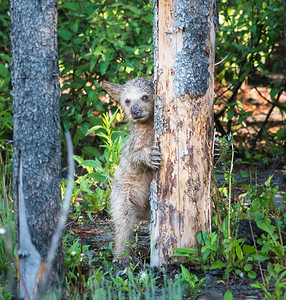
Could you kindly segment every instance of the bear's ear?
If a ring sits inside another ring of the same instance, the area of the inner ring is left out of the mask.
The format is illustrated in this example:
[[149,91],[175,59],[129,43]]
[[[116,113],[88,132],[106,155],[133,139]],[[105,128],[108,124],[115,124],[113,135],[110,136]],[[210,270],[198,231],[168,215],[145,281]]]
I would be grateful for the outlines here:
[[103,81],[102,83],[102,87],[114,100],[119,102],[120,101],[120,97],[122,88],[122,85],[111,83],[107,81]]

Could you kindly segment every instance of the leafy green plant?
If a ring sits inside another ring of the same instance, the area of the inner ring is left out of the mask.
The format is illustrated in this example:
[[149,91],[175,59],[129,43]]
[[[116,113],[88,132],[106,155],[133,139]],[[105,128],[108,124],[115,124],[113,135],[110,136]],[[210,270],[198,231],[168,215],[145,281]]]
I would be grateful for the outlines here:
[[[256,272],[252,270],[252,265],[253,264],[249,263],[253,261],[253,257],[251,257],[245,250],[243,243],[244,239],[238,239],[234,237],[235,238],[225,239],[223,242],[223,246],[227,247],[226,248],[225,255],[227,255],[227,272],[231,272],[233,271],[238,275],[242,277],[243,277],[245,273],[250,279],[256,278]],[[254,247],[250,248],[254,251]]]
[[[137,257],[141,257],[140,248],[139,250],[139,245],[138,234],[136,233],[134,242],[132,244],[130,241],[126,241],[128,242],[126,243],[130,250],[132,254],[133,255]],[[129,253],[125,252],[127,251],[123,252],[121,256],[123,257]]]
[[[200,250],[192,248],[172,248],[176,252],[170,257],[186,257],[195,265],[201,267],[204,272],[215,269],[225,269],[225,273],[234,271],[238,275],[243,276],[244,272],[251,278],[255,278],[256,274],[252,270],[252,265],[249,263],[253,261],[253,256],[250,255],[250,250],[248,247],[248,254],[245,250],[243,245],[243,239],[237,239],[236,237],[223,239],[221,245],[217,233],[198,232],[197,237],[198,242],[201,246]],[[252,246],[253,253],[252,251],[251,254],[256,253]]]
[[65,255],[64,262],[66,273],[66,281],[67,285],[72,285],[74,289],[72,293],[80,293],[84,291],[84,287],[86,282],[85,276],[83,275],[82,268],[83,264],[87,259],[84,253],[89,249],[89,245],[82,245],[82,244],[79,238],[73,238],[73,232],[69,232],[71,233],[65,235],[63,239],[64,253]]
[[72,243],[68,242],[68,236],[65,236],[63,240],[64,246],[64,247],[68,249],[65,251],[65,267],[66,269],[75,268],[79,267],[83,261],[85,256],[84,257],[84,252],[88,251],[89,245],[81,245],[81,241],[77,238],[73,239]]
[[[12,186],[11,179],[12,181],[11,170],[11,163],[9,159],[9,153],[10,152],[6,151],[7,156],[7,160],[0,160],[0,227],[1,231],[0,238],[0,277],[7,273],[9,261],[7,250],[7,245],[8,241],[14,247],[15,240],[14,238],[15,228],[13,211],[12,190]],[[13,256],[15,251],[12,249],[8,250],[13,252],[9,254]]]
[[10,50],[10,28],[9,24],[10,22],[10,18],[8,12],[9,2],[6,0],[0,1],[0,68],[0,157],[1,155],[1,148],[4,150],[9,149],[10,153],[12,148],[7,142],[12,140],[12,129],[13,125],[12,118],[12,98],[10,92],[11,89],[10,74],[11,57]]
[[102,125],[98,125],[93,127],[89,129],[86,135],[94,132],[96,136],[100,138],[102,142],[101,147],[106,148],[103,154],[100,158],[100,160],[104,161],[105,165],[110,171],[112,176],[114,172],[114,167],[118,165],[120,156],[123,146],[125,138],[127,134],[126,129],[122,128],[121,127],[121,131],[115,129],[112,125],[115,121],[115,120],[119,115],[119,110],[117,109],[114,114],[110,115],[103,113],[102,118]]
[[[285,282],[286,274],[286,270],[279,264],[275,264],[274,266],[270,263],[268,263],[267,270],[269,274],[269,275],[264,277],[266,281],[264,283],[258,282],[251,284],[252,287],[259,288],[265,293],[265,297],[268,299],[272,300],[276,299],[280,300],[281,299],[285,299],[286,291],[286,280]],[[272,284],[274,288],[272,290]]]
[[17,284],[14,281],[14,274],[16,267],[16,263],[17,253],[15,243],[15,227],[13,210],[12,185],[11,166],[11,162],[9,158],[9,151],[7,150],[2,160],[2,156],[0,154],[0,299],[12,299],[13,289],[16,287],[12,285]]
[[203,278],[199,280],[196,274],[191,274],[185,267],[181,265],[181,271],[180,278],[182,281],[187,283],[189,288],[190,293],[192,296],[196,296],[200,294],[200,287],[204,282],[206,278],[206,277]]
[[108,246],[104,245],[103,245],[99,248],[97,254],[96,252],[96,256],[93,259],[94,262],[99,262],[103,264],[104,265],[108,265],[112,260],[113,256],[112,252],[112,248],[113,242],[110,242]]
[[278,213],[278,209],[274,202],[274,198],[279,188],[278,186],[274,187],[271,187],[271,176],[265,183],[255,187],[252,185],[248,186],[244,185],[248,192],[248,196],[251,203],[249,214],[250,218],[255,220],[258,227],[265,232],[257,241],[258,245],[260,245],[262,253],[272,253],[271,257],[276,259],[275,260],[283,265],[285,261],[285,247],[283,244],[282,233],[282,227],[281,227],[284,222],[284,215]]
[[81,167],[88,173],[81,176],[77,174],[77,178],[75,182],[74,200],[79,197],[82,201],[81,202],[87,213],[91,212],[92,213],[102,212],[103,210],[108,208],[108,201],[110,193],[109,182],[110,178],[109,174],[102,165],[102,163],[96,158],[93,160],[84,160],[78,156],[74,156],[75,160],[79,163],[79,167]]
[[227,290],[224,295],[224,300],[233,300],[233,296],[231,291]]
[[[225,276],[229,273],[233,271],[240,276],[246,275],[252,279],[256,278],[256,271],[252,266],[258,262],[272,259],[284,266],[285,258],[285,246],[283,245],[282,234],[283,227],[281,227],[284,222],[284,214],[278,214],[276,206],[274,202],[274,197],[279,187],[271,187],[270,183],[271,178],[264,183],[255,187],[252,185],[242,185],[248,191],[240,197],[239,206],[235,203],[231,204],[232,208],[230,211],[232,215],[238,214],[236,217],[231,217],[231,224],[234,225],[235,220],[249,217],[256,222],[257,226],[265,232],[256,241],[256,246],[244,245],[244,239],[231,235],[227,223],[228,215],[227,211],[223,222],[216,232],[198,232],[197,237],[197,241],[200,246],[200,249],[188,248],[173,248],[177,252],[171,257],[187,257],[195,266],[202,266],[202,271],[225,268]],[[245,205],[243,202],[247,194],[249,203],[250,201],[249,209],[236,209]],[[226,189],[225,199],[229,193]],[[239,229],[239,225],[236,229],[236,234]]]
[[99,137],[102,142],[101,146],[105,149],[102,155],[100,155],[91,160],[85,160],[78,156],[73,156],[78,163],[78,167],[83,169],[85,173],[84,175],[77,175],[77,178],[75,182],[75,189],[73,199],[77,197],[84,199],[83,204],[86,209],[86,212],[100,212],[105,209],[108,209],[108,203],[110,192],[110,185],[112,180],[112,176],[115,170],[116,165],[118,165],[120,156],[126,135],[126,131],[119,131],[114,128],[113,124],[116,118],[119,115],[118,110],[112,115],[104,114],[102,116],[102,124],[92,127],[86,134],[96,133],[94,134]]

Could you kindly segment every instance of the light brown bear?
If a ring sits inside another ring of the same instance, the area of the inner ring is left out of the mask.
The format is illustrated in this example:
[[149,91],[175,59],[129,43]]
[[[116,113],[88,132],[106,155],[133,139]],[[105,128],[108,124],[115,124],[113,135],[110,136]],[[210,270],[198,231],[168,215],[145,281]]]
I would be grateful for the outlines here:
[[[138,78],[128,81],[125,85],[120,85],[108,82],[103,82],[102,88],[115,100],[119,102],[130,124],[130,134],[120,158],[120,162],[115,172],[111,195],[111,207],[112,217],[115,228],[115,238],[114,259],[123,261],[128,259],[129,250],[126,244],[128,240],[132,241],[134,227],[140,219],[150,220],[150,210],[149,197],[150,185],[153,174],[153,170],[159,168],[161,159],[159,150],[154,145],[154,92],[153,79],[147,78]],[[121,256],[122,252],[127,252],[127,256]]]

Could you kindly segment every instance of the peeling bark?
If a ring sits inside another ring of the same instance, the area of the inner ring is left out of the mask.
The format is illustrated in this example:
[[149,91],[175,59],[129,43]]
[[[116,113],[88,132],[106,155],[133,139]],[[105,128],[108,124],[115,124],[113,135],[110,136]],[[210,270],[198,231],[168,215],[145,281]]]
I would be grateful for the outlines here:
[[150,195],[152,213],[151,218],[151,266],[159,266],[169,262],[172,247],[197,247],[196,234],[199,230],[211,230],[212,192],[212,172],[213,118],[213,85],[215,26],[215,1],[185,0],[173,0],[167,1],[159,0],[154,3],[154,18],[155,72],[156,96],[155,126],[157,142],[161,149],[162,157],[162,165],[159,171],[155,173]]
[[[57,41],[57,0],[11,0],[11,19],[12,67],[13,103],[14,130],[13,169],[15,206],[16,237],[20,264],[21,274],[26,285],[31,299],[37,289],[37,284],[45,265],[45,261],[53,232],[59,216],[61,197],[60,189],[61,185],[60,156],[60,119]],[[63,271],[63,255],[60,248],[51,274],[52,281],[57,283],[57,278]],[[20,297],[24,299],[29,298],[20,284]]]

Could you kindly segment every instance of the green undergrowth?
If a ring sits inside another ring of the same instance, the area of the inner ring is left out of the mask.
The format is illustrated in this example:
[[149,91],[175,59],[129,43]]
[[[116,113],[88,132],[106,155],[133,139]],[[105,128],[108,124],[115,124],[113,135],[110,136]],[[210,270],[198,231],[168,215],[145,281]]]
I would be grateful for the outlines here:
[[[75,266],[67,268],[67,274],[73,274],[73,280],[67,282],[75,298],[79,295],[75,291],[82,290],[86,298],[99,299],[103,297],[107,299],[151,299],[158,297],[158,299],[177,299],[194,298],[205,292],[209,288],[205,283],[208,273],[217,270],[221,271],[220,282],[224,282],[225,299],[232,299],[232,284],[227,283],[236,279],[238,285],[244,282],[249,282],[249,289],[255,288],[261,290],[260,295],[264,295],[268,299],[284,299],[286,294],[285,241],[282,237],[285,233],[285,213],[280,209],[273,207],[273,199],[278,187],[271,187],[269,181],[256,187],[250,185],[246,187],[249,197],[245,206],[242,201],[231,204],[231,232],[228,231],[228,216],[220,213],[221,224],[216,212],[213,219],[213,232],[198,232],[197,237],[199,248],[175,248],[172,257],[184,257],[186,261],[171,279],[167,273],[154,276],[154,270],[146,266],[130,264],[129,268],[119,268],[112,263],[111,245],[107,248],[99,250],[95,259],[91,251],[81,248],[77,239],[68,251],[71,256],[71,250],[78,252],[73,254],[78,260],[78,265],[83,269],[86,264],[89,275],[85,276],[77,270],[75,278]],[[238,238],[241,220],[251,221],[254,243],[246,244],[244,237]],[[130,245],[135,248],[141,245]],[[100,264],[103,267],[94,268]],[[219,201],[223,201],[222,194]],[[246,197],[244,192],[242,197]],[[75,290],[74,286],[79,286]],[[77,275],[81,274],[81,278]]]
[[[75,155],[74,157],[78,165],[77,170],[79,170],[76,175],[72,200],[72,203],[75,203],[75,210],[72,217],[80,216],[83,211],[86,214],[91,218],[91,214],[97,213],[108,212],[109,210],[109,199],[114,171],[119,162],[120,155],[122,151],[125,140],[127,136],[127,126],[115,127],[116,119],[121,118],[122,114],[118,110],[113,114],[103,114],[100,124],[93,127],[87,131],[86,135],[93,134],[100,139],[102,154],[95,158],[86,160],[79,156]],[[76,203],[76,199],[85,200]]]
[[[105,271],[100,268],[96,270],[89,276],[86,285],[86,293],[84,299],[127,299],[152,299],[171,299],[183,299],[183,291],[188,288],[184,283],[182,277],[178,276],[175,280],[169,279],[165,273],[162,278],[156,277],[150,268],[141,268],[138,271],[138,266],[131,264],[128,269],[115,272],[114,268],[110,265]],[[77,295],[75,295],[76,300]]]
[[12,175],[11,177],[12,167],[8,149],[6,152],[0,153],[0,299],[10,299],[11,297],[15,275],[16,250],[15,245],[15,237],[14,239],[15,228],[13,208],[12,191]]
[[[225,294],[225,299],[231,299],[232,295],[230,280],[234,279],[249,282],[249,289],[256,288],[261,290],[261,294],[267,298],[270,293],[274,299],[282,299],[286,296],[285,281],[285,219],[286,215],[285,210],[286,195],[281,193],[284,203],[275,203],[275,196],[280,188],[271,184],[272,176],[262,183],[258,183],[253,178],[246,184],[234,178],[233,169],[236,163],[232,137],[229,136],[219,141],[223,146],[216,170],[224,175],[224,184],[214,187],[214,198],[213,225],[212,232],[197,232],[197,238],[198,248],[175,248],[172,257],[183,257],[185,262],[177,272],[175,277],[169,279],[167,273],[156,278],[148,266],[140,264],[135,267],[132,263],[129,268],[120,271],[112,262],[112,243],[107,247],[103,247],[96,256],[92,255],[92,249],[84,250],[80,247],[77,239],[71,249],[78,252],[75,257],[81,258],[78,265],[84,269],[84,260],[89,273],[84,276],[82,270],[75,273],[82,275],[74,277],[75,271],[75,266],[67,269],[67,274],[73,274],[72,286],[68,284],[72,291],[83,289],[87,295],[93,295],[94,299],[102,297],[120,299],[127,297],[131,299],[152,299],[155,294],[163,299],[167,299],[173,292],[177,295],[175,299],[180,299],[197,297],[201,291],[205,291],[208,287],[204,282],[209,273],[215,270],[221,272],[221,280],[224,284]],[[102,136],[106,142],[106,151],[110,151],[110,157],[117,159],[120,151],[115,155],[109,146],[113,142],[108,137],[112,131],[104,126],[108,127],[110,122],[105,121],[103,127],[96,127],[91,130],[102,130]],[[132,250],[140,259],[140,245],[137,238],[134,243],[128,243]],[[117,161],[109,164],[111,170],[100,170],[105,174],[112,174]],[[96,166],[89,162],[90,169],[88,175],[99,171]],[[148,278],[148,282],[140,280],[142,274]],[[241,178],[245,177],[246,171],[242,171]],[[106,185],[108,191],[111,185]],[[108,179],[112,182],[112,176]],[[96,186],[101,184],[97,181]],[[98,267],[101,263],[103,267]],[[163,285],[162,278],[165,280]],[[78,288],[74,289],[78,284]]]

